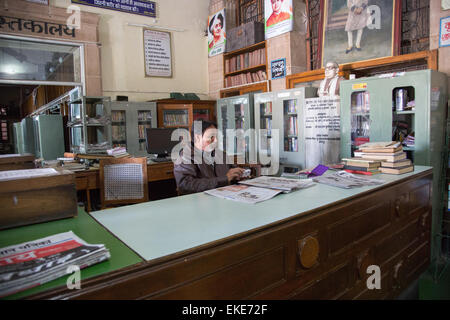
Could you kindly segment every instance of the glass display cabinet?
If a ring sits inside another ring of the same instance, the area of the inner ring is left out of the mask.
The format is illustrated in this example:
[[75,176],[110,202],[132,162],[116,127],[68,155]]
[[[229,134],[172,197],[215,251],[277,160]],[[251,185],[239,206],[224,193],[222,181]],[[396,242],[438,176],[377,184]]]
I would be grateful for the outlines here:
[[[265,153],[269,146],[276,146],[272,138],[273,130],[278,130],[278,144],[280,160],[280,164],[285,165],[293,165],[304,168],[305,164],[305,150],[303,133],[304,131],[304,116],[303,111],[305,98],[312,98],[316,96],[317,89],[310,87],[303,87],[299,88],[291,89],[267,93],[263,93],[255,94],[255,127],[258,133],[258,143],[259,151],[270,156],[270,154]],[[267,129],[267,135],[264,134],[257,129]]]
[[215,112],[215,100],[187,100],[165,99],[156,100],[158,113],[158,127],[165,128],[182,128],[191,129],[193,121],[202,119],[209,121],[215,121],[216,117]]
[[126,147],[128,153],[134,156],[148,156],[146,146],[146,128],[157,128],[157,108],[155,102],[129,102],[113,101],[111,104],[111,127],[112,143],[113,147]]
[[[254,122],[254,117],[253,94],[249,93],[244,95],[220,99],[217,102],[217,116],[218,128],[222,134],[221,139],[219,136],[219,149],[227,151],[228,149],[232,150],[232,154],[227,152],[228,155],[233,156],[244,156],[246,163],[257,161],[256,154],[256,142],[255,135],[246,130],[255,129]],[[234,134],[231,141],[229,134],[232,132],[227,132],[227,129],[237,130],[241,129],[244,131],[232,131]],[[239,132],[244,134],[243,138],[238,138]],[[226,147],[228,143],[230,147]]]
[[101,97],[79,96],[78,90],[73,90],[70,97],[69,108],[69,119],[67,125],[70,130],[72,152],[83,154],[105,154],[107,149],[112,148],[111,137],[110,102],[110,97]]
[[445,170],[447,166],[446,155],[445,127],[447,95],[447,76],[443,73],[431,70],[421,70],[408,72],[342,81],[340,86],[341,104],[341,157],[346,158],[353,156],[354,149],[364,142],[401,141],[408,158],[416,165],[425,165],[433,167],[433,236],[439,230],[442,207],[445,206],[442,195],[446,190],[444,183]]

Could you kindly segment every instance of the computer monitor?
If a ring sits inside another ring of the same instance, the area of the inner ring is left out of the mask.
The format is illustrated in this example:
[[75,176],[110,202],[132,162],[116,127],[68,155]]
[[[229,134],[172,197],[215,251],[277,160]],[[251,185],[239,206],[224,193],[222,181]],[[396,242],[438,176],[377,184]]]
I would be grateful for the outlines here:
[[146,128],[146,135],[147,153],[152,154],[158,154],[157,158],[165,158],[170,155],[173,148],[175,146],[180,142],[178,141],[171,141],[171,136],[173,131],[178,128]]

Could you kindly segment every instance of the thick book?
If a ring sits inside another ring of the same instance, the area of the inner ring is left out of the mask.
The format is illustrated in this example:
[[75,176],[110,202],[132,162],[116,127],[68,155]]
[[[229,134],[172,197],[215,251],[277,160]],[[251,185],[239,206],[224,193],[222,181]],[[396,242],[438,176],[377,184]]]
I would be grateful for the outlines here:
[[380,167],[380,171],[383,173],[390,174],[397,174],[395,175],[411,172],[414,170],[414,166],[412,165],[410,166],[395,168]]
[[397,147],[393,148],[360,148],[359,151],[365,153],[396,153],[403,150],[401,145]]
[[372,168],[366,167],[347,165],[349,164],[345,165],[344,166],[344,170],[362,171],[367,172],[379,172],[379,167],[374,167]]
[[361,154],[362,158],[369,159],[378,160],[382,160],[388,162],[394,162],[399,160],[406,159],[406,153],[402,152],[401,153],[387,154],[379,154],[381,153],[373,154]]
[[360,158],[343,158],[342,161],[344,161],[346,165],[348,165],[360,167],[373,168],[378,167],[381,165],[381,161],[377,160],[372,160]]
[[381,166],[384,167],[394,168],[405,167],[411,165],[412,163],[410,159],[403,159],[403,160],[392,162],[381,162]]

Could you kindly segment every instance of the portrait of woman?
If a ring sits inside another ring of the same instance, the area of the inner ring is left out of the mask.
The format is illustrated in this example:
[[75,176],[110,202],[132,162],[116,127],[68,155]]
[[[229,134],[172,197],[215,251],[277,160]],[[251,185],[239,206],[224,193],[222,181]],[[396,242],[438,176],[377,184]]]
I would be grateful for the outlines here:
[[[224,17],[224,13],[220,12],[212,16],[210,20],[208,29],[209,31],[209,36],[210,40],[208,44],[208,52],[212,55],[218,54],[223,52],[225,48],[226,39]],[[211,52],[214,48],[219,49]],[[220,48],[217,47],[220,46]]]

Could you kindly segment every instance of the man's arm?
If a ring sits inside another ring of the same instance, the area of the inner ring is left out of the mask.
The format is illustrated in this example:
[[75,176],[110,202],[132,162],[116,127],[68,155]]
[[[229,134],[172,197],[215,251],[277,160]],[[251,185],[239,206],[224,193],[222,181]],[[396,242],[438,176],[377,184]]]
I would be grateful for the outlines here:
[[184,194],[200,192],[216,188],[228,185],[229,184],[228,179],[226,175],[218,177],[204,178],[198,178],[197,175],[198,175],[197,168],[195,164],[180,164],[174,166],[174,173],[179,193]]

